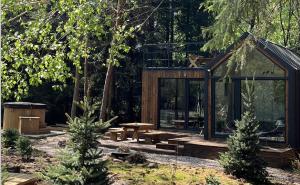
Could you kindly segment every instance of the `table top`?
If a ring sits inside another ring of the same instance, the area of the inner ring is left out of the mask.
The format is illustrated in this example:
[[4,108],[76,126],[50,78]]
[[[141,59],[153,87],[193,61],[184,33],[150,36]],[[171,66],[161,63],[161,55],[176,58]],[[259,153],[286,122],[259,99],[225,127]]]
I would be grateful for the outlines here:
[[[185,120],[172,120],[173,122],[180,123],[185,123]],[[197,121],[195,120],[190,120],[187,122],[191,123]]]
[[122,123],[124,124],[120,124],[120,126],[127,127],[138,127],[149,126],[153,126],[153,124],[147,123]]

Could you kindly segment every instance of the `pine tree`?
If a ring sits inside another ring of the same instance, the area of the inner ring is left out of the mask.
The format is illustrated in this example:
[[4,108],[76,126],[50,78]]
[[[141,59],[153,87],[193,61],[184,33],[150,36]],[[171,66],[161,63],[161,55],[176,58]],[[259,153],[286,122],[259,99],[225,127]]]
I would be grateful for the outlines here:
[[102,150],[98,149],[99,145],[98,139],[101,135],[101,131],[105,130],[109,125],[110,121],[106,122],[96,121],[94,114],[98,107],[96,104],[90,105],[86,97],[84,100],[79,103],[76,103],[78,107],[82,109],[83,113],[82,117],[76,117],[73,119],[67,114],[68,119],[70,139],[65,150],[62,151],[58,158],[60,163],[58,165],[54,165],[48,168],[47,170],[42,176],[46,180],[52,182],[53,184],[96,185],[103,185],[109,183],[108,175],[108,171],[106,166],[106,162],[102,158]]
[[220,159],[220,164],[225,168],[225,172],[233,175],[239,178],[243,178],[253,183],[264,184],[268,182],[266,178],[268,174],[266,170],[266,165],[264,161],[257,155],[259,153],[260,149],[258,132],[259,124],[254,114],[254,106],[253,102],[255,97],[254,92],[254,87],[253,83],[250,85],[246,79],[246,90],[242,95],[245,111],[240,121],[235,121],[236,125],[236,129],[233,134],[229,137],[227,142],[229,151],[221,154]]

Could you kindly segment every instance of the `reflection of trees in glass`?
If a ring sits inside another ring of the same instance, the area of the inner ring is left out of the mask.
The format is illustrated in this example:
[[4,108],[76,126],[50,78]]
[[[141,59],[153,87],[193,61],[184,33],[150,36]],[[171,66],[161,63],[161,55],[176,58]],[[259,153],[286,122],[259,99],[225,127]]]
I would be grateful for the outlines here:
[[[267,77],[276,76],[276,77],[280,76],[284,76],[284,70],[283,70],[271,61],[260,52],[258,50],[254,49],[255,50],[251,50],[251,53],[246,54],[247,58],[246,57],[247,62],[244,65],[241,71],[239,70],[234,70],[230,71],[233,73],[229,74],[229,76],[245,76],[252,77],[254,73],[256,75],[254,76],[263,77],[261,76]],[[224,62],[215,70],[214,75],[223,77],[226,73],[228,71],[227,62]]]
[[[256,80],[254,83],[255,87],[255,91],[256,97],[254,102],[255,106],[255,112],[256,118],[260,123],[260,130],[263,132],[269,132],[277,128],[278,121],[284,120],[285,116],[285,80]],[[245,89],[245,81],[242,81],[242,88]],[[277,136],[276,135],[275,131],[273,135],[271,133],[269,134],[273,136]],[[280,134],[282,135],[282,133],[277,133],[277,135]]]
[[233,116],[233,97],[234,99],[233,88],[234,84],[232,83],[227,83],[227,84],[221,81],[217,81],[219,82],[216,82],[216,95],[215,99],[216,109],[216,131],[219,132],[230,133],[234,127]]
[[[256,78],[265,77],[267,80],[254,80],[256,98],[254,103],[256,108],[255,111],[255,115],[260,123],[260,130],[266,132],[277,128],[276,123],[283,122],[284,124],[285,114],[285,80],[278,80],[268,79],[268,77],[285,77],[284,70],[279,67],[268,58],[256,49],[248,49],[244,59],[248,62],[243,63],[242,69],[240,65],[237,71],[237,66],[233,66],[233,70],[228,70],[228,61],[220,64],[213,72],[214,76],[227,81],[226,83],[219,81],[216,82],[215,99],[215,122],[216,132],[223,133],[230,133],[235,127],[233,121],[235,115],[234,104],[238,99],[234,93],[235,92],[243,91],[244,87],[244,80],[241,80],[241,89],[234,89],[239,88],[238,84],[240,79],[231,80],[224,78],[227,73],[229,78],[240,77],[246,78],[255,75]],[[243,114],[243,105],[241,110]]]

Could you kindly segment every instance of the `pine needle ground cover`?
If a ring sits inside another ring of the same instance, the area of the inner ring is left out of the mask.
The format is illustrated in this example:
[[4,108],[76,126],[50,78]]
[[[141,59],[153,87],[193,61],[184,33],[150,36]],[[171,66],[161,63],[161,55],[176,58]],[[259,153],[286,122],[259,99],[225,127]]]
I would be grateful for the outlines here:
[[223,172],[212,169],[204,168],[198,168],[181,166],[177,166],[176,171],[174,167],[170,165],[159,165],[158,168],[149,168],[142,165],[133,165],[125,162],[123,163],[117,163],[109,162],[108,168],[111,173],[116,174],[118,179],[128,182],[133,185],[166,185],[170,184],[183,185],[188,185],[205,184],[205,178],[210,175],[214,175],[219,181],[223,185],[244,185],[248,184],[229,176],[224,174]]

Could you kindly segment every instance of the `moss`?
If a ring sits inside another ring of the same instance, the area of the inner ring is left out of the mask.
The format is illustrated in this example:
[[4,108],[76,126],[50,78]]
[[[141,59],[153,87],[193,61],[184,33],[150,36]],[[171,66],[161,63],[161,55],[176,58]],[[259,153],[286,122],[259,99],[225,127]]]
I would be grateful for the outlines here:
[[131,182],[129,184],[150,185],[154,184],[157,185],[165,185],[172,184],[176,183],[176,185],[182,185],[189,184],[193,185],[200,184],[205,184],[205,177],[213,173],[224,185],[239,185],[244,184],[242,182],[224,174],[223,172],[212,169],[203,168],[183,167],[177,167],[175,177],[173,177],[174,171],[175,170],[172,166],[168,165],[161,165],[157,168],[152,169],[142,165],[134,165],[126,163],[114,163],[110,162],[108,167],[113,174],[117,174],[120,179]]

